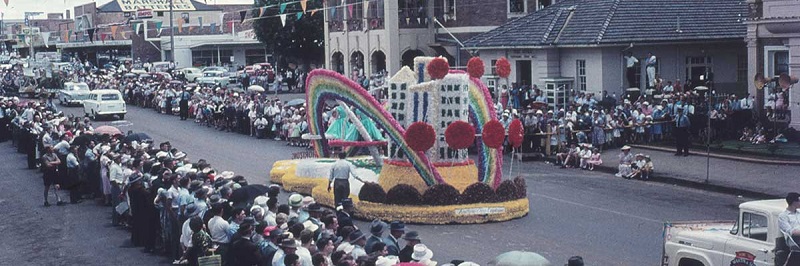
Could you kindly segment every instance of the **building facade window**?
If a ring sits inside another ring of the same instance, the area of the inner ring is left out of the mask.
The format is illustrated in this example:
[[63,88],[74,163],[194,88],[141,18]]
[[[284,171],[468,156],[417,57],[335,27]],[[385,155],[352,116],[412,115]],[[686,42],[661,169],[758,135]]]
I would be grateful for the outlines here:
[[783,73],[789,73],[789,52],[787,51],[776,51],[773,55],[773,71],[774,69],[773,75],[775,76],[779,75]]
[[245,57],[246,65],[252,65],[258,63],[262,63],[267,62],[267,55],[265,50],[263,49],[248,49],[246,50],[245,51]]
[[192,61],[194,66],[201,66],[222,65],[231,63],[231,58],[233,54],[232,50],[197,50],[192,52]]
[[491,60],[491,75],[493,76],[497,76],[496,65],[496,64],[498,60]]
[[587,87],[586,66],[586,61],[584,60],[576,60],[576,87],[582,91],[586,91]]
[[508,13],[511,15],[519,14],[523,14],[527,12],[527,1],[523,0],[508,0]]
[[748,56],[745,54],[741,54],[737,56],[737,79],[736,77],[737,82],[747,82],[749,81],[748,74]]

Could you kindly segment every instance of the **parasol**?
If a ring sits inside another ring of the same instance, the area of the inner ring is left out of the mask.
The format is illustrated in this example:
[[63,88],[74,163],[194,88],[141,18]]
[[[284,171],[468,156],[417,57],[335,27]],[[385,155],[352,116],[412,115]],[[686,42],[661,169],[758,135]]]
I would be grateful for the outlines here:
[[489,265],[496,266],[550,266],[551,264],[547,259],[542,256],[538,254],[533,252],[517,251],[511,251],[499,255],[489,263]]
[[94,133],[100,135],[106,135],[104,134],[111,135],[115,135],[122,134],[122,132],[117,128],[112,126],[108,126],[106,125],[104,126],[100,126],[94,129]]
[[127,142],[129,143],[133,141],[136,141],[140,143],[147,141],[151,141],[153,140],[150,136],[145,133],[136,133],[128,135],[125,138],[125,142]]
[[256,85],[252,85],[247,88],[248,91],[257,92],[265,92],[265,90],[262,86]]
[[302,105],[306,103],[305,99],[295,99],[288,101],[286,104],[286,106],[295,106]]

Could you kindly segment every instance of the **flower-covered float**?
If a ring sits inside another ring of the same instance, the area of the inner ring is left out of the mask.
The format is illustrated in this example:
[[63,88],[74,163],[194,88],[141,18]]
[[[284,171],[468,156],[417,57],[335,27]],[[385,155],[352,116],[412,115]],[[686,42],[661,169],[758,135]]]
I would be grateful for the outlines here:
[[[368,155],[346,158],[358,168],[354,173],[366,182],[349,182],[357,217],[368,219],[399,220],[412,223],[443,224],[452,223],[480,223],[509,220],[527,215],[529,208],[524,178],[502,180],[502,146],[506,132],[498,120],[487,88],[479,79],[483,72],[483,62],[478,58],[471,59],[467,71],[451,71],[446,60],[440,57],[416,57],[413,70],[405,66],[389,80],[388,99],[382,104],[356,83],[331,70],[313,70],[307,78],[307,94],[309,133],[305,137],[311,140],[315,158],[277,161],[270,171],[271,182],[282,184],[285,190],[313,196],[319,203],[333,206],[333,193],[327,190],[329,171],[335,161],[332,150],[354,154],[358,150],[368,149]],[[330,125],[323,119],[328,103],[336,102],[337,106],[330,111]],[[466,150],[474,145],[477,156],[470,156]]]

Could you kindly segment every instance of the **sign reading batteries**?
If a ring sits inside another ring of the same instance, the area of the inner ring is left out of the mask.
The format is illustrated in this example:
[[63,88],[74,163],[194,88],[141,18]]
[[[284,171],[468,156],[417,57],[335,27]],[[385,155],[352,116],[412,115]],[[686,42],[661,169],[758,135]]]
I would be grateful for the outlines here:
[[[169,11],[170,7],[169,2],[171,1],[161,0],[116,0],[123,12],[135,12],[142,9],[150,9],[154,11]],[[194,5],[192,4],[191,0],[173,0],[173,11],[194,11],[195,9]]]

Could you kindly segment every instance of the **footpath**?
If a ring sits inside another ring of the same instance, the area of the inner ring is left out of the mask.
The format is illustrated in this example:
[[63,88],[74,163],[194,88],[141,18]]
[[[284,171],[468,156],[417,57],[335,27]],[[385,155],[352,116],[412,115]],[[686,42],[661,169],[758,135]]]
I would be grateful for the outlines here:
[[[650,181],[659,182],[754,198],[782,198],[789,192],[800,191],[798,175],[800,175],[800,165],[792,160],[780,161],[765,161],[742,156],[715,154],[711,154],[710,158],[706,156],[705,150],[692,149],[689,156],[674,156],[674,150],[650,146],[632,145],[631,153],[635,154],[640,153],[650,156],[654,163],[655,170]],[[619,149],[613,149],[602,152],[603,165],[595,168],[595,171],[603,171],[612,174],[617,172],[617,168]]]

